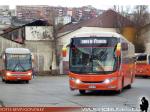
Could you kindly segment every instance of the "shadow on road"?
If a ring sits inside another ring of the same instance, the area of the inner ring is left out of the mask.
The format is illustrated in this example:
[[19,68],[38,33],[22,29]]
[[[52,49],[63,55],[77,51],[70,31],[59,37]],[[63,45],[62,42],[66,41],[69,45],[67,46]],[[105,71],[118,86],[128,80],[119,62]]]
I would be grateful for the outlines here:
[[28,83],[25,81],[8,81],[3,83],[8,84],[29,84],[29,81]]
[[150,76],[137,76],[134,78],[139,79],[150,79]]
[[131,91],[125,87],[122,91],[123,92],[119,93],[115,91],[103,91],[99,90],[87,91],[86,92],[84,95],[80,94],[81,93],[74,95],[77,96],[117,96],[124,93],[124,92]]

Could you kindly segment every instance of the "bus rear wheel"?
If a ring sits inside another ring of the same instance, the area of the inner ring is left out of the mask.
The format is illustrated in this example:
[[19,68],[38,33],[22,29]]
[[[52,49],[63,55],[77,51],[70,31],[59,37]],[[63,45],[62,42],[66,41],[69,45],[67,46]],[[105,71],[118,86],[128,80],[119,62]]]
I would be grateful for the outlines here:
[[79,90],[79,93],[83,95],[87,92],[84,90]]

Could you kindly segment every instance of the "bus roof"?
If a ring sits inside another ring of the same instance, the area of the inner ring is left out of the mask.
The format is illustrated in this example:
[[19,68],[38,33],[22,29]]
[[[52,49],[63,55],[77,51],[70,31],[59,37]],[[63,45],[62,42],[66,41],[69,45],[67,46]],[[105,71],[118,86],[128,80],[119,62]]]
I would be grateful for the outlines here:
[[100,32],[90,33],[86,32],[88,33],[82,33],[76,34],[75,38],[76,37],[90,37],[94,36],[101,37],[115,37],[120,38],[121,37],[122,39],[122,35],[119,34],[115,32]]
[[132,43],[130,42],[123,36],[122,35],[115,32],[97,32],[91,33],[85,32],[87,33],[83,32],[85,33],[81,33],[75,34],[77,35],[72,38],[85,37],[90,37],[94,36],[99,37],[110,37],[121,38],[125,40],[129,43]]
[[5,53],[14,54],[30,54],[31,53],[29,49],[23,48],[6,48]]

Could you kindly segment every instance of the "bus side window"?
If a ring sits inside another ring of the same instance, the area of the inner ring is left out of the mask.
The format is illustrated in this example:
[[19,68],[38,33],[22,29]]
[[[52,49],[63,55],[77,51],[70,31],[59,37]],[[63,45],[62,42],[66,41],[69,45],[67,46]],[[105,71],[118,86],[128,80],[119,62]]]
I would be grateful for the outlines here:
[[122,50],[124,51],[128,50],[128,43],[122,43],[121,46]]
[[148,57],[148,64],[150,64],[150,54]]

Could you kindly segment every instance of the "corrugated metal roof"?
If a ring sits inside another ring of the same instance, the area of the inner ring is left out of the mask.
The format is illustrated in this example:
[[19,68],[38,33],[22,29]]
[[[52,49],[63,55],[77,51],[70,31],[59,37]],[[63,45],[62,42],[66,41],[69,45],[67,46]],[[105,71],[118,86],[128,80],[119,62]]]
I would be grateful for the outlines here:
[[23,48],[6,48],[5,53],[14,54],[30,54],[31,53],[29,49]]

